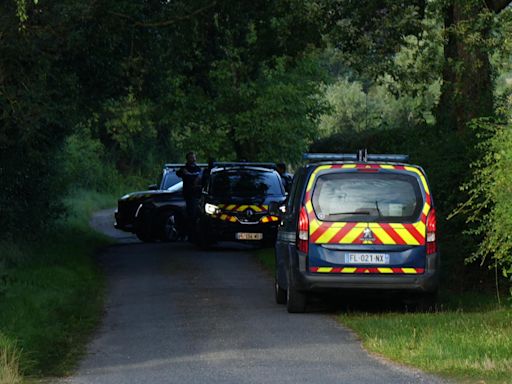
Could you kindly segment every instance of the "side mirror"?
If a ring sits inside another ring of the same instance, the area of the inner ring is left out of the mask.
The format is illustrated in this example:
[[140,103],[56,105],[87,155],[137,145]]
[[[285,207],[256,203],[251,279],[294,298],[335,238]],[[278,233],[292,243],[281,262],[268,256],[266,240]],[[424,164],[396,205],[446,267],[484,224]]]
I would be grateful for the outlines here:
[[148,186],[148,190],[158,190],[158,185],[156,184],[152,184]]
[[269,214],[273,216],[281,216],[284,212],[285,214],[285,206],[280,202],[270,202],[269,205]]

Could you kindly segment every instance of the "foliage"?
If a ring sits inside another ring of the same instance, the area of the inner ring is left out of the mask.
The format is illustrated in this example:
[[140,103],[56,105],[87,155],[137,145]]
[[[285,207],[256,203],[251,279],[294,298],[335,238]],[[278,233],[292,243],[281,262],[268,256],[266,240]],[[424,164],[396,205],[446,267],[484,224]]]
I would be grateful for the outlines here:
[[472,179],[462,186],[462,190],[467,191],[468,198],[454,213],[466,213],[466,223],[472,227],[468,233],[482,239],[476,252],[466,260],[470,262],[480,260],[482,265],[490,265],[500,269],[504,277],[510,277],[512,273],[512,215],[512,195],[511,191],[512,179],[510,172],[512,164],[512,134],[510,120],[505,125],[486,120],[476,120],[471,124],[481,141],[478,146],[480,151],[484,154],[482,158],[472,163],[471,167],[474,169]]
[[420,126],[426,123],[433,123],[432,111],[438,98],[438,87],[436,82],[416,97],[409,96],[404,92],[403,96],[397,97],[388,89],[396,84],[389,79],[385,79],[387,84],[381,85],[374,85],[365,90],[365,83],[357,81],[351,81],[346,78],[341,78],[333,84],[328,86],[326,90],[326,97],[333,110],[329,113],[321,116],[320,132],[322,136],[338,133],[373,131],[380,129],[401,129]]
[[[176,133],[175,137],[180,149],[196,148],[202,157],[211,156],[217,159],[225,159],[242,158],[254,160],[268,160],[282,159],[290,161],[297,161],[315,135],[317,122],[320,114],[326,107],[320,96],[321,85],[318,81],[323,77],[313,59],[303,59],[295,68],[289,69],[283,57],[274,68],[263,68],[260,76],[253,81],[249,81],[242,84],[236,84],[228,62],[220,62],[212,73],[214,90],[217,96],[208,109],[187,124],[185,129]],[[204,137],[210,138],[205,142]]]
[[20,352],[15,343],[13,343],[10,339],[6,337],[0,332],[0,383],[9,384],[18,384],[22,382],[21,375],[19,369]]
[[378,77],[384,73],[393,73],[394,65],[393,61],[395,56],[406,43],[407,37],[412,35],[417,36],[423,31],[422,21],[425,11],[425,1],[420,0],[410,1],[406,3],[389,0],[382,1],[375,0],[360,2],[337,0],[326,0],[322,2],[326,16],[325,30],[335,47],[344,53],[345,64],[372,79]]
[[69,373],[82,353],[89,334],[97,324],[102,314],[103,298],[103,282],[92,257],[98,247],[107,244],[107,240],[89,228],[88,221],[92,211],[112,204],[116,197],[81,191],[69,196],[65,203],[67,215],[48,229],[43,240],[20,243],[9,241],[0,242],[0,252],[8,261],[0,269],[4,274],[0,282],[0,376],[10,374],[12,380],[0,382],[16,383],[20,373],[24,375],[61,375]]

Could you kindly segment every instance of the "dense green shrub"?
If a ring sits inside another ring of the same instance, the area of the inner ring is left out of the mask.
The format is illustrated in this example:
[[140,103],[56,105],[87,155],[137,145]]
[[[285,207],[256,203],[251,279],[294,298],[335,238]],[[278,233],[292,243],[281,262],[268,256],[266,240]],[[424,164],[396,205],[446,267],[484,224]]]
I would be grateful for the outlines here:
[[478,136],[482,140],[478,147],[484,155],[481,159],[473,162],[471,166],[474,170],[472,179],[464,184],[461,189],[467,193],[468,198],[454,213],[466,213],[466,222],[470,227],[467,233],[482,239],[474,253],[467,258],[468,263],[479,260],[482,265],[493,266],[500,270],[504,277],[510,277],[512,273],[512,133],[512,121],[500,124],[488,120],[480,119],[474,121],[472,125]]

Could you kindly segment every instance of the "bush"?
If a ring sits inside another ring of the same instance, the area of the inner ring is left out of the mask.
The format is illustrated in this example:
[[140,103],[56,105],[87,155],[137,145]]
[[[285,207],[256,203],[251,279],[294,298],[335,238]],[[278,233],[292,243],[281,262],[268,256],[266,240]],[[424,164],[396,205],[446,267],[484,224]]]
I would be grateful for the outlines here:
[[472,126],[478,136],[483,141],[477,146],[484,155],[481,159],[473,162],[471,166],[474,170],[472,179],[464,184],[461,189],[467,192],[468,198],[454,213],[466,213],[466,223],[472,228],[466,232],[482,240],[477,249],[466,261],[471,262],[480,260],[481,265],[487,264],[500,270],[504,277],[510,277],[512,273],[512,172],[512,129],[511,122],[500,124],[484,119],[474,120]]

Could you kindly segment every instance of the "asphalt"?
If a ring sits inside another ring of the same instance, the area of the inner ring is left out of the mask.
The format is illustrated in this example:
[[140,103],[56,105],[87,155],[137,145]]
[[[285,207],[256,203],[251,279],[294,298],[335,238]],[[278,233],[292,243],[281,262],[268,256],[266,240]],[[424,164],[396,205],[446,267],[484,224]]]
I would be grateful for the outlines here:
[[273,297],[272,278],[260,266],[251,250],[231,245],[220,247],[211,251],[201,251],[187,243],[164,243],[142,244],[132,237],[111,229],[111,210],[96,214],[92,224],[97,228],[118,239],[118,243],[105,250],[98,258],[108,277],[108,292],[104,319],[75,375],[64,380],[65,383],[103,383],[107,384],[152,383],[231,383],[235,384],[254,383],[342,383],[347,384],[384,383],[442,383],[440,379],[372,357],[364,351],[354,334],[337,323],[333,311],[317,311],[305,314],[288,314],[285,307],[275,304]]

